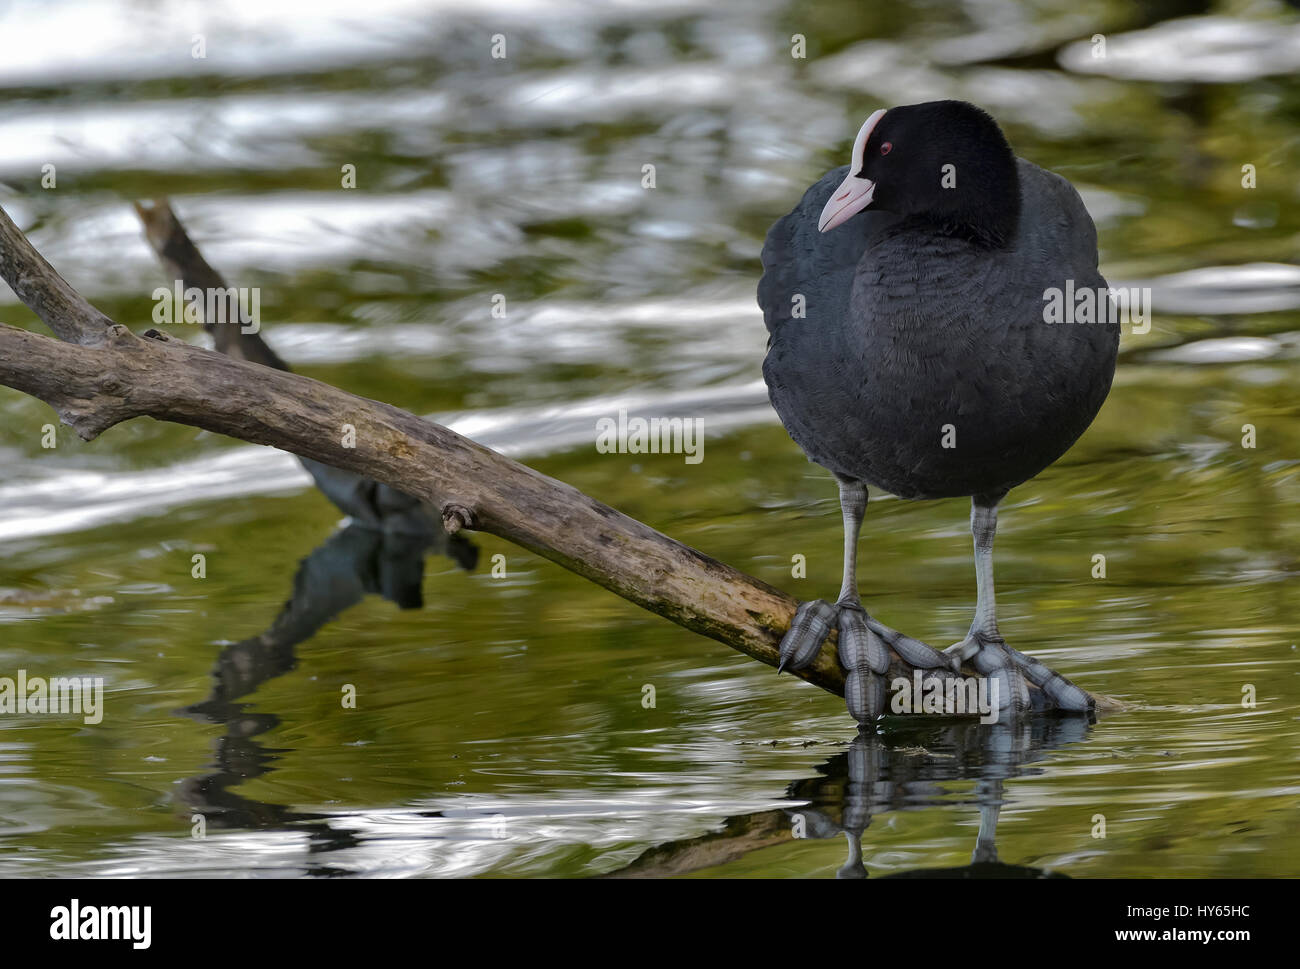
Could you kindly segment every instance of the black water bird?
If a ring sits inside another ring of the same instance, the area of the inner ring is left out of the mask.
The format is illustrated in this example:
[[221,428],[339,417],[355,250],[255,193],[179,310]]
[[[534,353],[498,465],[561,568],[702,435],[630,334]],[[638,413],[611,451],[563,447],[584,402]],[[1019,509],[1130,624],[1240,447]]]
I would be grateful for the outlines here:
[[[763,369],[772,403],[794,441],[838,480],[845,535],[843,582],[838,602],[803,602],[781,644],[782,665],[797,668],[812,662],[831,629],[836,627],[849,711],[862,723],[883,711],[889,646],[915,668],[959,667],[965,661],[997,683],[1000,709],[1017,713],[1031,707],[1031,696],[1065,711],[1090,710],[1089,695],[1041,663],[1007,645],[997,629],[991,556],[999,503],[1009,490],[1031,478],[1060,457],[1089,426],[1110,391],[1120,330],[1113,313],[1098,322],[1048,322],[1043,311],[1051,293],[1107,290],[1098,266],[1095,226],[1075,189],[1063,178],[1016,157],[995,120],[976,106],[960,101],[939,101],[876,111],[856,136],[850,164],[825,174],[766,235],[758,294],[770,337]],[[977,583],[976,614],[965,639],[942,653],[883,624],[862,608],[856,582],[856,547],[870,485],[909,500],[970,496]]]

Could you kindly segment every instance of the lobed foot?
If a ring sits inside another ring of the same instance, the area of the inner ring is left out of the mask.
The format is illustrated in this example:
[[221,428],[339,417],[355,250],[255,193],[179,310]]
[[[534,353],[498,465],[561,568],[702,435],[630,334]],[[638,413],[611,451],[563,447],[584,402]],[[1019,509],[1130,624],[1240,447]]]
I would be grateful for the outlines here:
[[1094,709],[1095,703],[1089,694],[1039,661],[1009,646],[999,635],[971,631],[964,640],[948,648],[944,653],[959,663],[968,662],[980,673],[997,682],[1000,709],[1020,713],[1027,711],[1031,705],[1026,680],[1039,687],[1058,709],[1073,712],[1088,712]]
[[800,604],[788,630],[781,640],[779,672],[786,668],[803,669],[814,661],[833,628],[838,630],[837,653],[841,666],[846,670],[845,695],[849,712],[861,725],[875,720],[883,713],[887,697],[884,674],[890,668],[890,647],[907,663],[921,669],[943,668],[958,669],[956,661],[922,642],[898,632],[873,619],[859,603],[843,601],[833,604],[819,599]]
[[813,600],[800,603],[788,629],[784,635],[779,646],[780,662],[778,666],[778,674],[788,666],[792,669],[803,669],[813,662],[838,620],[838,607],[823,600]]
[[876,620],[857,602],[813,600],[801,603],[781,643],[779,669],[804,669],[815,659],[833,629],[838,631],[837,654],[845,673],[845,698],[850,713],[861,725],[876,720],[884,711],[887,698],[886,674],[891,664],[891,649],[908,665],[921,669],[945,668],[959,673],[964,662],[996,684],[998,709],[1011,716],[1028,712],[1032,705],[1028,682],[1037,686],[1058,710],[1087,713],[1095,708],[1092,696],[1038,660],[1008,646],[998,633],[971,632],[964,640],[941,652]]
[[1026,678],[1045,692],[1060,709],[1075,712],[1092,712],[1095,708],[1095,702],[1092,696],[1063,676],[1036,659],[1004,644],[1005,648]]

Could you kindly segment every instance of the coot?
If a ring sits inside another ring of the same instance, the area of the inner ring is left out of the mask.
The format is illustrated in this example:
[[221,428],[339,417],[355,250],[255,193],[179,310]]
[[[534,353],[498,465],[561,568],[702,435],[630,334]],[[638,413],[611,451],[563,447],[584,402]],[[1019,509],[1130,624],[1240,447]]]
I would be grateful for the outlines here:
[[[1046,322],[1044,307],[1052,292],[1103,291],[1093,222],[1069,181],[1015,156],[994,118],[970,103],[948,100],[878,110],[860,127],[848,165],[830,172],[810,188],[796,208],[773,225],[764,244],[758,296],[770,337],[763,369],[772,403],[795,443],[838,479],[845,534],[843,581],[838,602],[803,602],[781,644],[782,665],[798,669],[812,661],[832,628],[837,628],[849,710],[862,723],[883,712],[889,646],[914,667],[959,669],[963,661],[997,682],[1003,711],[1021,712],[1031,706],[1026,677],[1059,709],[1084,712],[1093,705],[1088,693],[1004,642],[995,619],[992,548],[999,503],[1009,490],[1034,476],[1062,455],[1090,424],[1110,390],[1120,329],[1111,313],[1101,322]],[[965,639],[942,653],[879,622],[861,606],[856,583],[856,547],[870,485],[910,500],[970,496],[977,583],[975,616]]]

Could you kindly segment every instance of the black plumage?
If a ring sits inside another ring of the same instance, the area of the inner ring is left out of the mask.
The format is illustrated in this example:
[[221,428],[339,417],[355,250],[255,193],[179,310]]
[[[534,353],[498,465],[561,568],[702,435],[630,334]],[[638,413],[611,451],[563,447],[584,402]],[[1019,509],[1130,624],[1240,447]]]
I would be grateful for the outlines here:
[[[1089,425],[1109,392],[1118,342],[1118,325],[1103,323],[1044,323],[1044,292],[1072,280],[1075,291],[1108,286],[1098,270],[1095,227],[1075,189],[1063,178],[1022,159],[1013,160],[1017,205],[992,193],[983,171],[966,171],[965,149],[947,149],[947,139],[924,152],[933,162],[917,162],[940,184],[941,157],[952,157],[958,187],[935,192],[989,193],[989,202],[1019,209],[1015,230],[1003,246],[961,234],[921,213],[898,214],[878,208],[888,203],[886,175],[871,206],[829,233],[818,232],[817,219],[835,187],[849,174],[848,166],[833,170],[808,189],[798,207],[771,227],[763,249],[759,300],[771,338],[763,370],[772,403],[793,438],[812,460],[838,474],[862,480],[902,497],[921,499],[1002,493],[1032,477],[1063,454]],[[953,425],[955,447],[944,447],[944,425]],[[794,318],[795,296],[803,295],[805,318]]]
[[[1064,178],[1015,157],[995,121],[972,104],[943,101],[891,109],[862,127],[851,164],[830,172],[809,188],[795,209],[772,226],[762,251],[763,275],[757,291],[770,337],[763,370],[774,409],[808,458],[835,473],[843,490],[872,485],[904,498],[970,497],[993,517],[1000,497],[1058,459],[1093,421],[1111,386],[1120,332],[1117,320],[1046,323],[1046,297],[1051,290],[1104,290],[1093,223],[1076,190]],[[852,197],[866,197],[865,209],[823,232],[837,202]],[[967,638],[997,639],[989,564],[987,620]],[[841,605],[856,606],[856,581],[847,553]],[[846,527],[858,524],[846,505]]]

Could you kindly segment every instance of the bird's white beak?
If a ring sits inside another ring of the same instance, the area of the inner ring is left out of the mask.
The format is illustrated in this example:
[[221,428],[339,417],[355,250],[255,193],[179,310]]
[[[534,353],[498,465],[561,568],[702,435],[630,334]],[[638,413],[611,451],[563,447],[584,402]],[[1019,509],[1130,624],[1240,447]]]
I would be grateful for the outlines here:
[[818,225],[819,231],[825,232],[842,224],[850,218],[870,205],[874,197],[876,184],[868,179],[856,177],[853,173],[862,170],[864,150],[872,132],[886,112],[884,108],[873,113],[862,126],[855,140],[850,163],[850,173],[836,189],[822,211]]
[[819,231],[825,232],[840,225],[859,212],[869,206],[874,196],[875,182],[850,175],[842,182],[824,208],[820,217],[818,225]]

